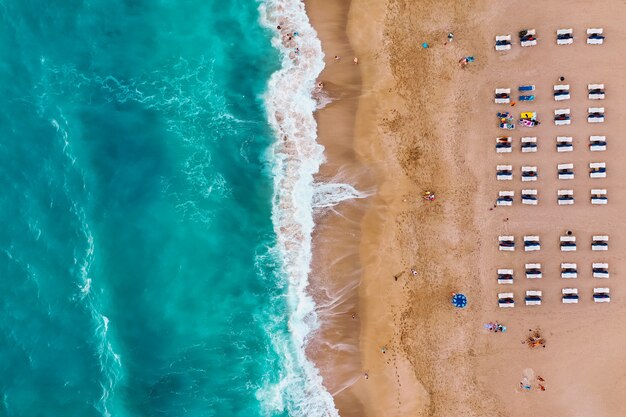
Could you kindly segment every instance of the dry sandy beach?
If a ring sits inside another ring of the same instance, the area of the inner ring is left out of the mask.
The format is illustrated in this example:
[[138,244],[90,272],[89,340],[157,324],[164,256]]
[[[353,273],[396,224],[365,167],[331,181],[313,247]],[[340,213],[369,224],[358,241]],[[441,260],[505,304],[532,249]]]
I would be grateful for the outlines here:
[[[334,102],[317,113],[320,142],[325,145],[328,162],[317,179],[349,181],[371,196],[318,214],[311,292],[319,303],[322,326],[309,345],[309,354],[315,360],[342,416],[564,416],[618,416],[626,413],[620,394],[626,389],[626,334],[621,323],[626,313],[623,291],[625,205],[624,188],[626,146],[623,141],[626,56],[626,4],[622,1],[526,1],[523,5],[501,1],[438,1],[358,0],[334,2],[307,0],[307,9],[325,48],[327,67],[320,77]],[[496,111],[536,111],[542,124],[534,129],[515,128],[512,154],[495,153],[495,138],[505,133],[497,127]],[[516,100],[518,84],[536,84],[536,101],[511,107],[492,103],[495,87],[511,88]],[[551,91],[561,75],[571,87],[571,100],[555,103]],[[570,229],[578,239],[578,251],[565,254],[558,249],[558,238]],[[532,349],[521,343],[530,330],[539,328],[547,340],[546,348]],[[604,45],[586,45],[585,34],[587,27],[604,27],[606,38]],[[525,28],[537,29],[538,46],[521,48],[516,33]],[[540,280],[524,279],[523,270],[526,262],[541,262],[545,276]],[[587,99],[587,83],[605,83],[606,100],[594,102]],[[607,206],[591,206],[589,199],[590,188],[607,188],[609,201]],[[494,35],[512,34],[514,44],[510,52],[498,53],[494,50]],[[515,235],[518,250],[509,254],[497,250],[498,235]],[[556,108],[571,108],[571,126],[554,126],[551,115]],[[592,252],[589,248],[592,234],[610,235],[608,252]],[[522,188],[538,189],[539,205],[523,207],[518,198]],[[500,190],[515,190],[515,205],[491,209]],[[604,281],[591,277],[591,262],[609,262],[610,278]],[[448,303],[451,291],[465,292],[470,300],[467,309],[456,310]],[[592,107],[606,107],[606,123],[587,124],[586,109]],[[566,280],[559,277],[560,262],[577,262],[579,278]],[[578,304],[561,304],[560,292],[564,287],[577,287],[581,298]],[[514,181],[495,181],[495,167],[499,164],[514,165]],[[519,387],[524,373],[531,371],[545,379],[543,392],[535,379],[529,392]],[[540,235],[541,252],[523,253],[522,236]],[[523,306],[524,292],[530,289],[543,290],[542,306]],[[574,28],[574,44],[556,46],[555,29]],[[607,162],[607,179],[589,179],[589,162]],[[574,189],[576,203],[572,206],[557,206],[557,189]],[[606,135],[608,144],[605,152],[589,152],[589,135]],[[521,183],[520,165],[538,166],[538,182]],[[497,292],[515,292],[516,308],[498,309]],[[557,180],[557,163],[575,164],[575,180]],[[595,304],[591,296],[594,287],[610,287],[611,303]],[[573,136],[574,152],[557,153],[555,136]],[[519,137],[537,136],[537,153],[520,153]],[[515,284],[497,285],[496,269],[514,268]],[[496,320],[508,326],[504,335],[484,331],[482,324]],[[472,54],[477,60],[461,70],[458,59]],[[425,190],[436,191],[437,201],[427,202],[420,198]],[[447,32],[454,32],[454,41],[445,45]],[[352,64],[352,55],[359,58],[358,66]]]

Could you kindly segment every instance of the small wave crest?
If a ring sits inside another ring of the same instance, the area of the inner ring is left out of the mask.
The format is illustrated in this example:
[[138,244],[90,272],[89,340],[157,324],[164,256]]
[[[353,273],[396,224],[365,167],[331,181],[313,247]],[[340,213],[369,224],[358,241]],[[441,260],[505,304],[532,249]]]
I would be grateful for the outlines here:
[[316,110],[324,106],[328,98],[323,97],[316,80],[324,67],[323,54],[320,41],[306,14],[302,0],[268,0],[260,6],[262,24],[278,33],[271,42],[282,54],[282,67],[270,77],[265,100],[268,120],[277,138],[270,150],[274,188],[272,218],[277,241],[276,250],[281,262],[281,271],[288,283],[289,335],[271,334],[273,347],[283,360],[280,382],[262,387],[257,394],[266,410],[266,415],[287,410],[291,416],[339,417],[331,395],[324,387],[318,370],[306,356],[305,350],[309,336],[318,326],[316,306],[307,289],[312,254],[313,208],[334,206],[343,200],[366,197],[348,184],[314,184],[314,177],[324,160],[324,148],[317,141],[317,126],[313,115]]

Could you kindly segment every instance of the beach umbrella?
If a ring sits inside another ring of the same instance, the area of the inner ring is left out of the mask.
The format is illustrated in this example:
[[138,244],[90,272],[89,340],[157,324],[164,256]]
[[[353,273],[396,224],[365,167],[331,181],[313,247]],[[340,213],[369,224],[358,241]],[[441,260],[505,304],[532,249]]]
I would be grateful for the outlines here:
[[462,308],[466,307],[467,303],[467,297],[463,294],[457,293],[453,293],[451,301],[454,306],[458,308]]

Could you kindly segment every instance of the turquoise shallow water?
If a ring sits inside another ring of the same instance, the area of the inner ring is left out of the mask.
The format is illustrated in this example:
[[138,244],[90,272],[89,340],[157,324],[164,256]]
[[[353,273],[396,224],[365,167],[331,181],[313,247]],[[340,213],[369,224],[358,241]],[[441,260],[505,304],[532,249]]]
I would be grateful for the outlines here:
[[285,408],[264,408],[262,396],[288,372],[275,350],[276,339],[286,335],[285,282],[278,273],[271,216],[272,181],[266,150],[273,140],[260,97],[279,61],[267,31],[259,26],[258,3],[251,1],[142,1],[106,0],[52,2],[7,0],[0,2],[0,107],[0,177],[3,190],[0,199],[0,372],[0,416],[231,416],[286,415]]

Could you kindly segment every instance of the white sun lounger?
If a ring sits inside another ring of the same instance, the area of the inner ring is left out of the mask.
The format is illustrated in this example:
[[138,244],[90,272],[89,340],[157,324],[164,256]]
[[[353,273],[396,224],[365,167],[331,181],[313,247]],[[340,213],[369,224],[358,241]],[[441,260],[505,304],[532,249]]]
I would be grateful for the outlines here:
[[602,151],[606,151],[607,146],[606,137],[604,136],[590,136],[590,151],[595,151],[593,152]]
[[512,206],[513,203],[514,191],[499,191],[499,195],[495,203],[499,206]]
[[567,85],[554,85],[554,100],[557,101],[569,100],[570,98],[570,88],[569,84]]
[[[570,110],[569,108],[567,109],[558,109],[554,110],[555,120],[554,118],[555,125],[559,126],[562,125],[569,125],[571,124],[570,115]],[[558,115],[559,116],[566,116],[566,119],[562,120],[557,120]]]
[[588,108],[588,123],[603,123],[604,121],[604,113],[605,109],[603,107],[601,108],[595,108],[592,107]]
[[576,237],[574,236],[561,236],[560,239],[560,247],[561,251],[576,251]]
[[575,263],[561,263],[561,278],[577,278],[577,264]]
[[498,284],[513,284],[513,269],[499,269],[497,270],[498,278]]
[[578,303],[579,297],[577,288],[563,288],[562,291],[562,303]]
[[502,251],[513,251],[515,250],[514,237],[515,236],[499,236],[499,250]]
[[522,137],[521,140],[521,151],[524,153],[537,152],[537,138],[535,137]]
[[512,166],[510,165],[497,165],[497,180],[512,180],[513,178],[512,170]]
[[539,236],[524,236],[524,247],[525,251],[538,251],[541,249]]
[[592,189],[591,192],[591,204],[600,205],[604,205],[608,204],[607,190],[605,189]]
[[610,301],[610,289],[608,288],[594,288],[593,293],[594,302],[599,303],[611,302]]
[[592,251],[607,251],[608,249],[608,243],[609,237],[605,235],[597,235],[592,237],[592,243],[591,247]]
[[558,136],[556,139],[556,144],[557,152],[569,152],[573,151],[573,138],[571,137]]
[[604,39],[603,34],[603,29],[601,28],[590,28],[588,29],[587,30],[587,44],[596,45],[603,44]]
[[499,307],[504,308],[513,308],[514,306],[514,294],[511,292],[507,293],[498,293],[498,299]]
[[539,263],[528,263],[526,264],[525,265],[525,270],[526,278],[529,279],[541,279],[542,277],[541,264]]
[[590,178],[606,178],[606,163],[602,162],[599,162],[595,163],[591,163],[589,164],[590,174]]
[[501,51],[510,50],[511,48],[511,35],[501,35],[495,37],[496,43],[495,47],[496,51]]
[[537,190],[535,189],[522,189],[521,192],[521,196],[522,204],[531,205],[538,205]]
[[574,195],[573,190],[558,190],[557,195],[557,200],[559,205],[573,205],[574,203]]
[[[523,47],[526,47],[533,46],[537,45],[537,39],[535,38],[534,40],[520,41],[520,45]],[[537,34],[536,33],[535,29],[528,29],[530,30],[526,30],[527,35],[531,35],[535,36]]]
[[538,174],[536,166],[522,166],[521,169],[521,178],[522,182],[533,181],[537,181]]
[[[494,99],[496,104],[506,104],[510,103],[510,93],[511,89],[509,88],[499,88],[495,89],[495,95],[496,95]],[[505,95],[505,97],[498,97],[498,95]]]
[[605,99],[605,97],[604,84],[588,84],[588,98],[591,100],[600,100]]
[[556,31],[557,37],[557,45],[565,45],[572,44],[573,42],[573,31],[572,27],[567,29],[559,29]]
[[525,301],[525,305],[541,305],[541,303],[542,291],[534,290],[527,290],[526,293]]
[[593,277],[596,278],[609,279],[608,263],[593,263],[592,265],[592,269]]
[[561,180],[569,180],[574,179],[574,170],[573,172],[574,165],[571,163],[568,163],[564,164],[558,164],[557,166],[558,174],[558,178]]
[[512,137],[499,137],[497,138],[496,139],[496,152],[499,153],[508,153],[512,152]]

